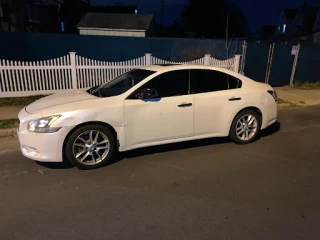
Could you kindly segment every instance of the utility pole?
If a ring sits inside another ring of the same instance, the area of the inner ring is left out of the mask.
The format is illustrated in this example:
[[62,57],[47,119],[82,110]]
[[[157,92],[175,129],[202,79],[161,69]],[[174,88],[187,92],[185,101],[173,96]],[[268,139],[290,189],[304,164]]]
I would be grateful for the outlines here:
[[226,29],[226,58],[228,61],[229,57],[229,45],[228,41],[229,35],[229,9],[227,13]]

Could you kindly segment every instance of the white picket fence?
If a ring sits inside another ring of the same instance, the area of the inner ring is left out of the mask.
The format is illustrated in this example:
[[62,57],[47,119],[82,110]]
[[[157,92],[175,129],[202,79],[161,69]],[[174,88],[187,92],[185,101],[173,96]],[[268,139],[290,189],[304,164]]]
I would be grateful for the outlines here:
[[219,60],[214,58],[208,53],[202,58],[187,62],[177,62],[169,61],[157,58],[148,53],[141,57],[132,60],[117,62],[110,62],[93,60],[79,56],[74,52],[70,52],[68,55],[58,58],[42,61],[24,62],[16,61],[0,60],[0,98],[11,97],[18,97],[34,95],[49,94],[57,92],[74,90],[75,89],[85,89],[95,85],[102,84],[128,71],[145,65],[158,64],[189,64],[210,65],[218,67],[225,68],[238,72],[239,71],[240,55],[236,55],[232,58],[225,60]]

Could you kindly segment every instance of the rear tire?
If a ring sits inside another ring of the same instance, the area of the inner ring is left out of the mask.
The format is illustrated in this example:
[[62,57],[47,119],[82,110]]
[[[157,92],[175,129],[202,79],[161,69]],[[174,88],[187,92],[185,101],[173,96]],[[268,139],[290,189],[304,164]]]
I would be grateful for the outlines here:
[[262,118],[260,114],[250,109],[241,112],[235,117],[232,123],[229,136],[232,141],[238,144],[247,144],[252,142],[256,140],[258,137],[260,133],[262,121]]
[[71,134],[67,140],[65,148],[65,153],[70,163],[80,169],[85,170],[93,169],[101,167],[107,164],[111,159],[116,149],[116,140],[114,136],[108,128],[101,125],[95,125],[89,125],[80,127]]

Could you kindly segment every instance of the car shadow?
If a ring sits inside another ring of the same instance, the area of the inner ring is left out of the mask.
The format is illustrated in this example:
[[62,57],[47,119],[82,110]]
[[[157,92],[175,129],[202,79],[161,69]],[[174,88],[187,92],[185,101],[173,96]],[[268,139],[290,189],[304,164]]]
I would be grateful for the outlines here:
[[[112,160],[107,165],[111,165],[116,163],[124,159],[136,158],[136,157],[156,154],[157,153],[161,153],[174,151],[193,148],[197,148],[212,145],[216,145],[220,144],[231,143],[228,137],[222,137],[218,138],[213,138],[189,141],[177,143],[161,145],[158,146],[148,147],[132,150],[125,152],[117,152]],[[65,159],[64,162],[58,163],[50,163],[36,162],[41,166],[52,169],[69,169],[75,167]],[[260,138],[267,137],[276,133],[280,130],[281,126],[280,122],[277,122],[261,132]]]
[[198,140],[194,140],[190,141],[175,143],[168,144],[156,146],[141,148],[125,152],[121,152],[117,153],[117,157],[115,159],[114,163],[121,160],[125,158],[133,158],[141,156],[150,155],[157,153],[161,153],[174,151],[186,149],[195,148],[212,145],[227,143],[229,142],[228,138],[223,137],[225,138],[214,138]]
[[68,160],[64,160],[63,162],[37,162],[36,160],[36,164],[37,164],[43,167],[51,169],[70,169],[76,167],[72,165]]
[[[180,150],[185,149],[196,148],[205,146],[222,144],[227,143],[231,143],[228,137],[212,138],[207,139],[195,140],[184,142],[169,144],[156,146],[137,149],[125,152],[117,153],[113,161],[108,164],[109,165],[113,164],[124,159],[133,158],[141,156],[150,155],[154,154]],[[272,135],[276,133],[280,130],[281,126],[280,122],[277,122],[262,131],[259,138],[267,137]]]
[[267,137],[276,133],[279,131],[280,131],[281,127],[281,123],[278,121],[276,122],[267,128],[262,131],[260,137]]

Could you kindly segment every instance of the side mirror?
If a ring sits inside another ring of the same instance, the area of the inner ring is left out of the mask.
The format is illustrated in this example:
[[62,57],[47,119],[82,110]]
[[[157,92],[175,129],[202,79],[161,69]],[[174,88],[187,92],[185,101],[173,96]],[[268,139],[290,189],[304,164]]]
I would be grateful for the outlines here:
[[150,99],[159,97],[158,91],[156,89],[150,88],[152,89],[148,88],[144,88],[146,89],[142,89],[137,92],[135,96],[137,97],[135,98],[142,99]]

